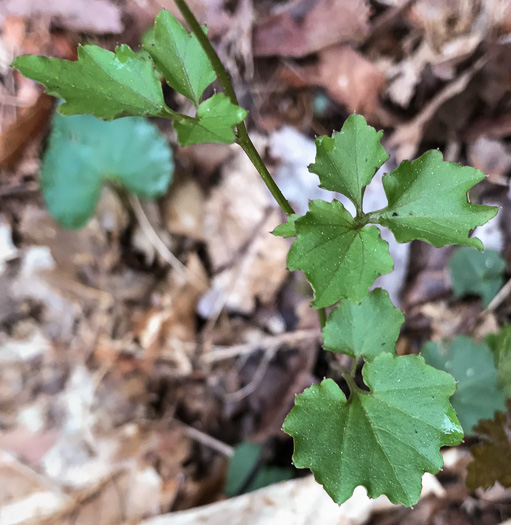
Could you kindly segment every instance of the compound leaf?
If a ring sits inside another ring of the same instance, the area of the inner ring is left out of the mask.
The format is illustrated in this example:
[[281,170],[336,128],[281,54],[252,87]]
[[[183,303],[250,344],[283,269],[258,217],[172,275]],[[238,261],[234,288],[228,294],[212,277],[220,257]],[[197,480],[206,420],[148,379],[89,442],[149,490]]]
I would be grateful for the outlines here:
[[15,59],[13,65],[25,76],[45,85],[48,93],[67,100],[60,107],[60,112],[64,115],[82,114],[87,113],[106,120],[132,115],[137,116],[156,116],[164,113],[165,107],[161,86],[154,73],[153,62],[147,53],[135,53],[126,45],[118,46],[114,53],[93,45],[78,46],[78,61],[72,61],[36,56],[22,56]]
[[486,342],[489,346],[493,354],[495,365],[497,368],[497,374],[499,386],[501,387],[507,397],[511,399],[511,325],[506,325],[496,334],[489,334],[486,339]]
[[172,152],[165,139],[156,127],[144,119],[135,117],[106,122],[87,115],[67,117],[56,115],[41,170],[41,186],[43,195],[50,212],[63,227],[78,228],[84,225],[93,215],[103,185],[109,182],[118,184],[142,198],[155,198],[165,193],[171,180],[173,169]]
[[354,389],[348,401],[334,380],[326,379],[319,385],[314,385],[295,398],[295,405],[284,422],[283,430],[294,438],[294,465],[299,468],[310,468],[319,482],[336,503],[342,503],[351,496],[356,485],[364,485],[371,499],[385,493],[392,502],[411,506],[418,501],[421,490],[421,479],[424,472],[436,473],[442,467],[442,457],[438,449],[444,445],[457,445],[464,435],[448,399],[457,387],[452,376],[426,365],[422,357],[414,355],[398,357],[385,352],[363,366],[363,378],[370,391]]
[[474,429],[484,442],[471,448],[471,453],[474,459],[468,466],[468,470],[466,483],[469,489],[474,490],[479,487],[486,489],[499,482],[505,487],[511,487],[511,420],[510,416],[511,404],[508,403],[508,413],[498,412],[493,419],[481,421]]
[[154,28],[147,42],[144,42],[144,47],[153,59],[156,66],[163,74],[168,84],[174,89],[188,98],[198,107],[204,91],[215,79],[216,75],[206,54],[194,34],[187,32],[169,11],[163,10],[156,17]]
[[363,357],[367,360],[372,360],[383,351],[395,354],[395,344],[399,335],[400,328],[404,321],[404,314],[392,304],[387,291],[378,288],[369,293],[362,301],[356,302],[346,299],[342,300],[337,307],[329,315],[322,333],[325,350],[342,353],[358,358]]
[[491,352],[485,344],[480,344],[465,336],[458,336],[451,343],[443,341],[442,346],[435,342],[430,342],[426,344],[421,353],[429,365],[452,374],[458,382],[458,388],[452,398],[452,404],[455,408],[464,431],[468,434],[473,434],[474,425],[480,420],[491,418],[495,411],[505,409],[505,396],[498,386],[497,381],[497,373]]
[[388,155],[380,143],[382,131],[377,132],[373,127],[369,126],[363,116],[352,113],[345,122],[340,132],[333,133],[332,137],[323,136],[316,139],[317,154],[315,162],[309,166],[309,171],[318,175],[320,179],[320,187],[342,193],[346,196],[355,204],[356,208],[362,210],[362,200],[366,186],[370,183],[376,172],[387,159]]
[[393,267],[393,260],[389,253],[388,244],[381,239],[379,229],[373,226],[358,227],[353,218],[340,202],[311,201],[309,211],[295,222],[297,237],[289,252],[287,262],[289,270],[302,270],[311,284],[315,295],[312,306],[318,308],[329,306],[343,298],[361,300],[367,293],[369,287],[379,275],[390,272]]
[[197,111],[197,118],[192,118],[175,120],[174,124],[178,137],[179,143],[183,146],[199,143],[208,142],[215,142],[219,143],[230,144],[234,142],[236,138],[233,130],[233,126],[237,125],[246,118],[247,114],[244,109],[231,103],[228,97],[223,94],[217,94],[201,103]]
[[295,237],[296,235],[296,228],[295,224],[297,219],[301,217],[300,215],[296,214],[290,214],[287,218],[287,222],[277,226],[273,231],[273,235],[277,236],[281,236],[286,238]]
[[383,184],[388,200],[388,206],[384,209],[371,214],[372,218],[380,224],[386,226],[392,231],[398,242],[408,242],[416,239],[425,241],[437,247],[453,244],[467,245],[482,249],[482,243],[478,238],[468,238],[470,230],[486,222],[496,215],[498,208],[494,207],[470,204],[467,200],[467,192],[477,183],[484,179],[484,174],[479,170],[444,161],[440,151],[428,151],[413,162],[405,161],[393,172],[383,177]]
[[506,263],[499,253],[493,250],[487,250],[484,252],[480,252],[470,247],[461,247],[456,250],[449,260],[449,268],[453,291],[457,297],[472,293],[481,296],[484,307],[488,305],[502,286],[504,281],[503,274],[506,267]]

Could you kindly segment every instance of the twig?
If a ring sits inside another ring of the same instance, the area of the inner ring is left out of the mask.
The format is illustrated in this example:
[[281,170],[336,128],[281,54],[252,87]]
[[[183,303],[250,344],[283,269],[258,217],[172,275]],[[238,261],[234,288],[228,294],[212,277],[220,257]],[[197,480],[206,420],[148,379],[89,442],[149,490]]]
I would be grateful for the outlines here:
[[481,314],[482,316],[495,311],[504,301],[511,293],[511,279],[509,279],[492,300],[486,308]]
[[197,289],[201,291],[208,287],[202,278],[191,271],[170,251],[158,235],[145,213],[138,198],[129,194],[129,201],[135,215],[144,233],[151,244],[162,258],[166,262],[178,273],[186,277],[191,284]]
[[222,454],[227,457],[231,457],[234,452],[234,448],[217,439],[201,431],[182,422],[178,420],[175,420],[183,430],[187,436],[202,444],[207,446],[212,449]]
[[250,354],[261,349],[271,347],[277,347],[294,344],[309,339],[320,339],[320,331],[316,329],[299,330],[262,338],[255,343],[248,343],[224,347],[217,346],[210,352],[202,356],[201,360],[203,364],[207,364],[230,359]]
[[275,355],[277,349],[277,345],[273,345],[266,349],[263,357],[256,370],[251,381],[247,385],[236,391],[224,394],[224,398],[228,401],[234,401],[238,402],[250,395],[255,391],[261,382],[266,372],[271,361]]

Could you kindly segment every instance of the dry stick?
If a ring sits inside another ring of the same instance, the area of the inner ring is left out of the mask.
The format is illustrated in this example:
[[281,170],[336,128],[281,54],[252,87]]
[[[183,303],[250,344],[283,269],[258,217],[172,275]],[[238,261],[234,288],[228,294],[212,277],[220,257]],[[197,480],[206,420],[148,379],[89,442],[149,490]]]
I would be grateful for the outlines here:
[[233,392],[224,393],[224,399],[237,402],[252,394],[257,388],[261,382],[266,372],[271,361],[275,355],[277,348],[276,345],[269,347],[265,350],[263,358],[259,364],[250,382],[240,389]]
[[[234,105],[239,105],[232,83],[226,70],[217,53],[192,12],[189,8],[185,0],[175,0],[176,5],[203,49],[209,60],[225,93]],[[284,196],[272,177],[250,138],[247,131],[245,124],[242,122],[236,125],[237,141],[249,158],[257,170],[263,181],[281,209],[288,215],[294,214],[293,208]],[[325,309],[318,309],[318,315],[321,327],[325,325],[326,317]]]
[[162,258],[166,262],[178,273],[186,277],[191,284],[197,289],[202,291],[207,285],[200,276],[196,275],[185,266],[167,247],[158,235],[145,213],[138,198],[130,194],[129,201],[135,215],[144,233],[147,237],[151,244]]
[[486,313],[494,312],[504,301],[511,293],[511,280],[510,278],[491,301],[484,311],[483,311],[481,315],[486,315]]
[[230,457],[234,454],[234,448],[217,439],[201,431],[182,422],[178,420],[175,420],[183,430],[187,436],[202,444],[207,446],[212,449],[226,456],[226,457]]
[[299,330],[292,332],[288,332],[274,336],[263,337],[258,341],[254,343],[247,343],[225,347],[215,346],[209,354],[204,354],[201,358],[202,364],[208,364],[239,357],[251,354],[266,347],[290,345],[309,339],[320,339],[321,333],[316,329],[310,330]]
[[497,308],[511,295],[511,279],[509,279],[499,291],[486,308],[481,312],[479,314],[473,327],[470,331],[472,335],[476,332],[478,328],[488,315],[494,313]]

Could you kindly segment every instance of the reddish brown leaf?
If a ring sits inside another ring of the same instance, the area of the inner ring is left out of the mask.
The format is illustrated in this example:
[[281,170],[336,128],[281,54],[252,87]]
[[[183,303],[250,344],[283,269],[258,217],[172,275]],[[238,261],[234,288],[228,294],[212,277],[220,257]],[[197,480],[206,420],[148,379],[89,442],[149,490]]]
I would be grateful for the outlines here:
[[485,420],[478,423],[474,428],[484,441],[484,442],[471,448],[471,452],[474,459],[468,466],[467,487],[473,490],[479,487],[486,489],[499,482],[505,487],[511,487],[511,402],[508,401],[508,414],[498,412],[493,420]]
[[42,93],[34,104],[23,108],[19,112],[16,119],[7,126],[0,134],[0,167],[13,167],[20,159],[25,146],[31,140],[41,131],[43,130],[46,124],[53,105],[54,98]]
[[360,41],[367,35],[369,10],[365,0],[296,0],[289,3],[285,9],[278,14],[272,15],[258,23],[254,29],[254,56],[270,56],[275,55],[299,57],[305,56],[333,44],[350,41]]
[[379,96],[385,84],[385,76],[377,67],[350,46],[342,45],[325,49],[319,55],[319,64],[304,69],[304,78],[311,84],[324,87],[333,99],[345,106],[349,113],[354,112],[363,114],[370,121],[379,106]]

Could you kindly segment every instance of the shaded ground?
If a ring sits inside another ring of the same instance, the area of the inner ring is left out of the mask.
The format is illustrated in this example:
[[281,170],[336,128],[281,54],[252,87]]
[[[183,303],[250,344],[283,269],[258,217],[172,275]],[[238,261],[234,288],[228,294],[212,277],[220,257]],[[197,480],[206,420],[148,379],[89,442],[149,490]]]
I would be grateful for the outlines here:
[[[285,270],[288,241],[268,234],[284,218],[247,159],[236,146],[202,145],[179,149],[169,122],[157,123],[174,148],[176,169],[169,193],[157,202],[133,201],[126,207],[113,192],[105,190],[94,220],[78,231],[61,230],[46,210],[39,191],[40,157],[55,108],[54,101],[8,66],[17,55],[30,53],[73,59],[79,42],[87,41],[112,49],[120,42],[136,46],[162,7],[176,12],[171,0],[73,0],[4,0],[0,10],[0,523],[136,523],[143,519],[224,499],[227,461],[235,445],[248,440],[263,444],[262,461],[282,468],[290,465],[292,442],[279,430],[296,394],[325,375],[336,376],[335,360],[320,351],[318,324],[303,276]],[[488,176],[471,195],[472,201],[502,206],[497,219],[475,233],[510,262],[509,179],[511,164],[511,5],[510,1],[390,0],[251,1],[195,0],[190,5],[203,22],[232,75],[241,104],[249,111],[249,130],[285,194],[302,213],[310,200],[324,194],[305,167],[314,160],[314,137],[340,129],[345,118],[354,111],[363,114],[371,125],[385,130],[384,146],[393,153],[384,171],[431,148],[440,148],[446,159],[482,169]],[[486,311],[477,297],[455,299],[446,267],[452,248],[436,249],[421,243],[393,245],[397,269],[380,283],[403,308],[407,319],[397,346],[399,354],[416,353],[427,340],[466,334],[480,338],[508,323],[511,311],[507,294]],[[412,510],[399,508],[373,513],[368,524],[497,524],[511,518],[511,493],[498,485],[486,492],[468,490],[464,483],[472,438],[455,451],[449,451],[437,488]],[[169,103],[186,112],[186,101],[169,91]],[[367,195],[375,207],[385,198],[372,186]]]

